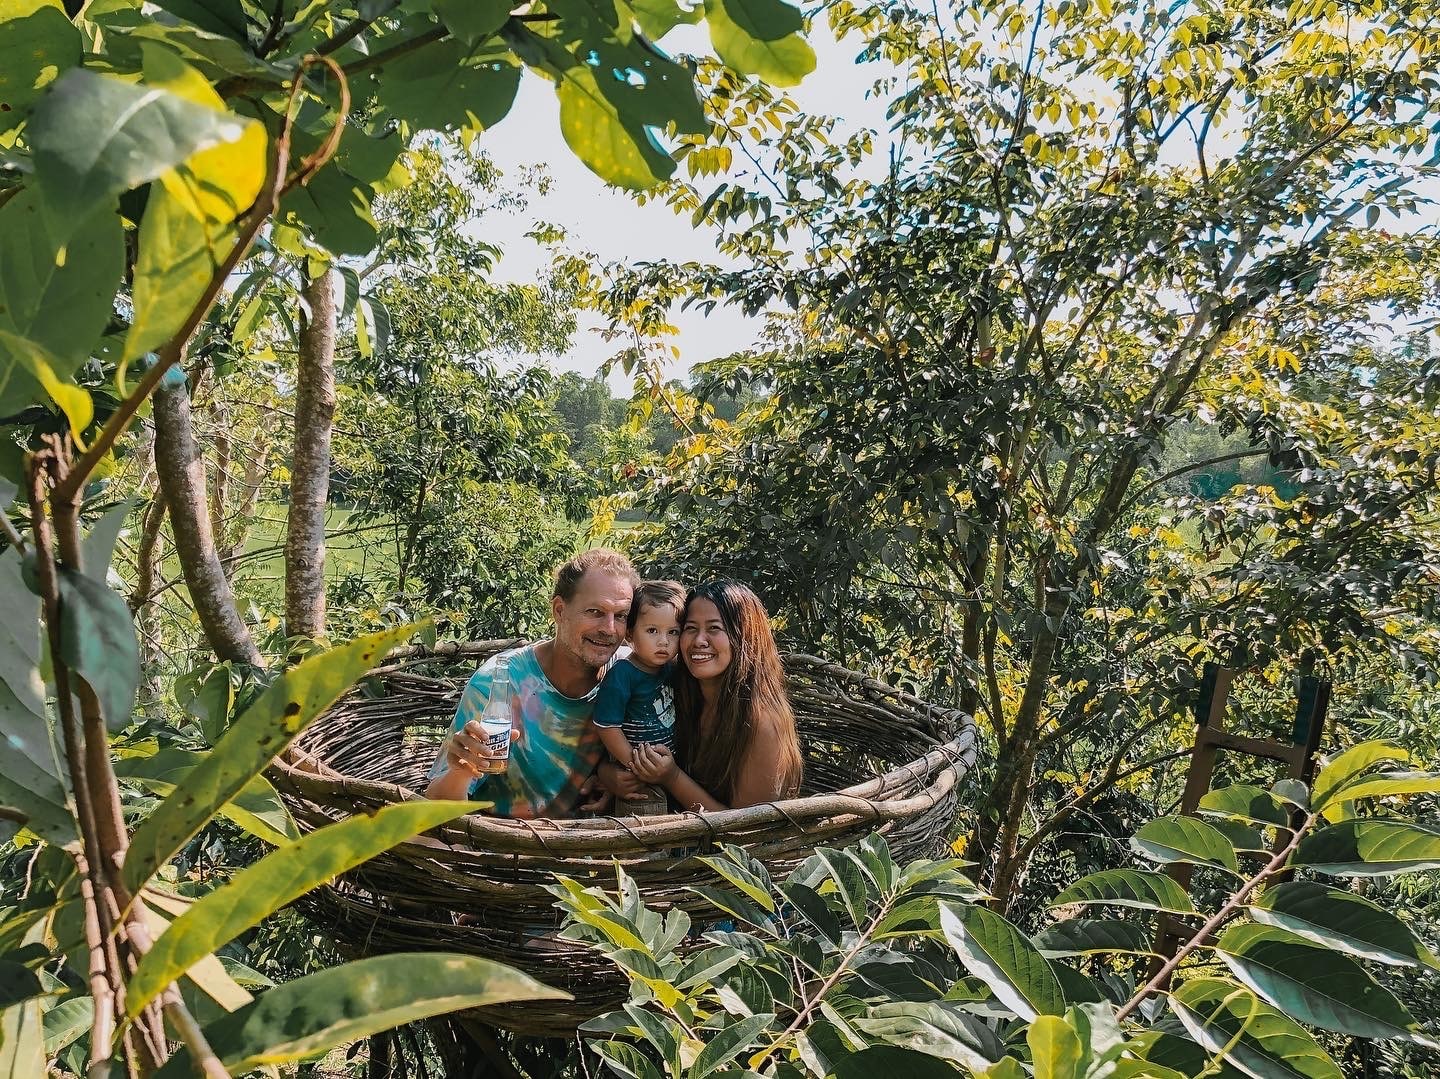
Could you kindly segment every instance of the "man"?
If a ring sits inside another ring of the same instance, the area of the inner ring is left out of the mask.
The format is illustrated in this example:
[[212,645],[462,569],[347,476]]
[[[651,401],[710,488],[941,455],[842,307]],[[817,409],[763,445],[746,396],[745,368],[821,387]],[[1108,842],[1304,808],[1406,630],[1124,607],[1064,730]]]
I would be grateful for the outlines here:
[[[628,558],[616,551],[600,548],[582,552],[556,570],[551,604],[555,630],[553,638],[490,658],[470,679],[460,701],[451,731],[431,772],[426,797],[441,799],[475,799],[494,802],[494,815],[515,818],[568,817],[578,809],[600,808],[606,803],[603,796],[581,805],[603,747],[590,721],[601,674],[624,638],[626,618],[638,578]],[[495,776],[481,773],[482,762],[490,756],[480,721],[496,668],[503,663],[507,667],[516,716],[508,770]],[[638,783],[627,773],[605,770],[606,788],[629,799],[641,795]]]

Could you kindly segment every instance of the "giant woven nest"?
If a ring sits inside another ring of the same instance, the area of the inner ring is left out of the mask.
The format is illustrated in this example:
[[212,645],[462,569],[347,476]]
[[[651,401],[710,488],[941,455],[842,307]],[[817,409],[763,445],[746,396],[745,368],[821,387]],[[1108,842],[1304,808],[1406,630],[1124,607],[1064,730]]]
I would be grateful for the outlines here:
[[[715,912],[689,888],[721,883],[697,857],[724,843],[738,844],[783,874],[821,845],[843,846],[879,830],[899,859],[935,855],[951,833],[960,780],[974,760],[975,732],[971,718],[811,656],[791,654],[784,661],[805,755],[804,789],[798,798],[712,814],[519,821],[470,814],[372,860],[310,896],[307,909],[353,956],[419,950],[463,951],[508,963],[574,995],[574,1001],[490,1007],[470,1016],[525,1034],[560,1035],[625,999],[625,983],[607,959],[554,936],[561,919],[545,886],[561,873],[584,883],[614,887],[616,862],[635,879],[649,904],[663,911],[677,906],[704,920]],[[396,651],[353,692],[312,725],[272,771],[272,778],[303,830],[419,796],[462,689],[479,661],[520,641],[485,641]]]

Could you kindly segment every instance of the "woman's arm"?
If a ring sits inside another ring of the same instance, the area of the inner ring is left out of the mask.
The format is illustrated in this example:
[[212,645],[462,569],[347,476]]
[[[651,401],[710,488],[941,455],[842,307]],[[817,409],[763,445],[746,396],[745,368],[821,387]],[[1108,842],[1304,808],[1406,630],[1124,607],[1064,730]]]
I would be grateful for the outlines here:
[[742,763],[734,794],[734,808],[746,807],[777,800],[786,796],[787,792],[783,790],[785,778],[781,757],[782,744],[777,721],[770,717],[756,717],[752,729],[752,738]]
[[671,751],[663,746],[642,745],[635,749],[632,762],[633,773],[644,782],[663,786],[684,810],[714,812],[731,808],[716,799],[679,767]]

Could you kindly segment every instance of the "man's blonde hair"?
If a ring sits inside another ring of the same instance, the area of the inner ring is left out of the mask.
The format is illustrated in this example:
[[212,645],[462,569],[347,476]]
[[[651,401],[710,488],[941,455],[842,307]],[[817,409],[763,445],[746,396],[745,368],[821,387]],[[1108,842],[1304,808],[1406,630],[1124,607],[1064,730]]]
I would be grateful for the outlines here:
[[593,570],[626,580],[634,587],[640,583],[639,577],[629,559],[623,553],[607,548],[593,548],[581,552],[557,568],[554,577],[553,595],[565,601],[572,599],[586,573]]

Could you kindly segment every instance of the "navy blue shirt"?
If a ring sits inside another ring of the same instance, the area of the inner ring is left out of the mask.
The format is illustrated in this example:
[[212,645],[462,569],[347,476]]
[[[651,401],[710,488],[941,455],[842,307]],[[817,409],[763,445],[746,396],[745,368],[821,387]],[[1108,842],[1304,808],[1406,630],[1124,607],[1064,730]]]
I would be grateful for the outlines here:
[[670,684],[671,664],[654,675],[642,670],[627,657],[616,660],[601,683],[595,700],[593,720],[597,727],[620,727],[633,748],[642,744],[661,745],[673,748],[673,728],[675,721],[673,694]]

